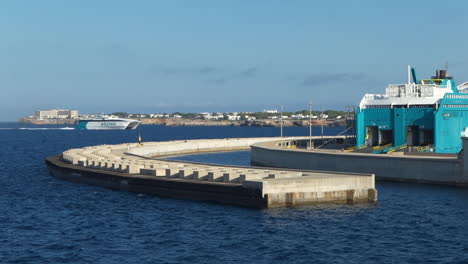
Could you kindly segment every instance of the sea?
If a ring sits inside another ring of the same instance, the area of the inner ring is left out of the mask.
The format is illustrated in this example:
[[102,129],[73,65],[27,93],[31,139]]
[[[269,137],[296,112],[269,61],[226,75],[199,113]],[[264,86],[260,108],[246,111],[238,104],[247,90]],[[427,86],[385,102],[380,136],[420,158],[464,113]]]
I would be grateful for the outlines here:
[[[65,126],[36,126],[13,123],[0,123],[0,263],[236,263],[468,263],[468,189],[432,185],[386,182],[376,182],[380,200],[375,204],[335,205],[320,205],[260,210],[217,204],[163,198],[155,196],[111,190],[95,186],[78,184],[51,178],[44,163],[46,157],[58,154],[68,149],[91,145],[136,142],[139,133],[144,141],[157,141],[183,139],[279,136],[280,130],[274,127],[173,127],[142,125],[134,131],[83,131]],[[250,165],[250,151],[192,155],[172,158],[183,160],[235,165]],[[286,127],[283,132],[285,136],[308,136],[308,128]],[[325,127],[323,135],[335,135],[342,131],[342,127]],[[313,135],[321,135],[321,128],[314,129]]]

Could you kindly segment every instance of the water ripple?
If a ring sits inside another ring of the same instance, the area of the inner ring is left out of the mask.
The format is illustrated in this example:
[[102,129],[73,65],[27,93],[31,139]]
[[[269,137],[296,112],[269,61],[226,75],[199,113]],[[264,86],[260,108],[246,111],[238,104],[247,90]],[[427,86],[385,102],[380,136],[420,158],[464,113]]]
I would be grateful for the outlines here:
[[[138,131],[87,131],[54,129],[32,130],[4,129],[0,131],[0,143],[3,147],[0,157],[0,254],[2,263],[240,263],[468,263],[468,233],[466,228],[468,193],[466,189],[399,183],[378,183],[379,201],[376,205],[321,205],[265,210],[255,210],[222,205],[170,199],[114,191],[94,186],[81,185],[50,178],[44,165],[43,158],[74,147],[136,141]],[[277,128],[189,128],[142,126],[140,132],[146,140],[159,140],[212,137],[267,136],[277,134]],[[234,152],[183,157],[187,160],[249,165],[249,152]],[[300,135],[307,134],[307,129],[287,128],[284,133]],[[4,124],[6,128],[15,126]]]

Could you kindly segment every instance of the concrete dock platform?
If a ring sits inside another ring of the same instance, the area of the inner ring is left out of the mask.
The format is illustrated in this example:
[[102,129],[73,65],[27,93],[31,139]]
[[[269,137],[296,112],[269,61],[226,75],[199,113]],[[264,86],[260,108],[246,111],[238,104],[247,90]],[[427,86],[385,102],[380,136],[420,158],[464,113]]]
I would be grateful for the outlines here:
[[52,176],[70,181],[97,185],[118,190],[152,194],[167,197],[205,201],[259,208],[266,208],[321,203],[340,203],[373,202],[377,201],[377,192],[375,188],[375,178],[373,174],[333,172],[323,172],[274,168],[227,166],[164,160],[164,156],[205,152],[226,151],[249,149],[253,143],[272,141],[278,138],[242,138],[234,139],[192,140],[160,142],[149,142],[142,145],[136,144],[102,145],[69,150],[60,155],[49,157],[46,162]]
[[309,141],[305,139],[282,140],[263,142],[259,142],[251,146],[251,163],[258,166],[287,168],[299,170],[313,170],[343,172],[366,173],[370,173],[375,175],[377,180],[398,181],[452,186],[461,187],[468,187],[468,142],[468,138],[463,136],[463,150],[457,155],[439,155],[436,153],[397,153],[381,154],[346,152],[339,149],[310,149],[287,146],[304,145]]

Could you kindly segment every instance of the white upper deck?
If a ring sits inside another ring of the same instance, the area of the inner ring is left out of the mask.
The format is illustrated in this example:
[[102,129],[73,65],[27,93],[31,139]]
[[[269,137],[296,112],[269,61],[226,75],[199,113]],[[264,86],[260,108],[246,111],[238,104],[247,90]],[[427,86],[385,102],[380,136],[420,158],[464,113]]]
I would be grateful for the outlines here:
[[383,107],[387,107],[391,108],[396,105],[404,105],[408,106],[413,105],[433,105],[439,103],[445,94],[453,92],[450,81],[447,85],[423,84],[392,84],[387,87],[385,94],[366,94],[360,102],[360,109],[368,108],[368,106]]
[[447,93],[455,93],[455,94],[468,92],[468,82],[463,83],[457,87],[451,77],[449,77],[447,68],[444,70],[436,70],[436,75],[429,79],[417,80],[414,68],[408,65],[408,82],[404,84],[390,84],[386,89],[385,94],[365,94],[361,101],[359,106],[361,109],[370,108],[392,108],[396,106],[410,107],[411,105],[426,106],[430,105],[437,106]]

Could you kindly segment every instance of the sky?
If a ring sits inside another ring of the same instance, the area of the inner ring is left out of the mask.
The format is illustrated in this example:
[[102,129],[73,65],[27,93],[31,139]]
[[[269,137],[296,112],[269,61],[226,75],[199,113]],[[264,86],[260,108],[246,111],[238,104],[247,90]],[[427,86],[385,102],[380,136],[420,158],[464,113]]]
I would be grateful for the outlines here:
[[313,108],[344,110],[347,105],[358,105],[364,93],[384,93],[387,84],[405,82],[407,64],[415,66],[418,77],[427,78],[448,62],[450,73],[458,84],[468,80],[468,21],[465,14],[468,9],[468,1],[393,1],[363,0],[358,1],[268,0],[137,0],[133,1],[105,0],[1,0],[0,8],[0,121],[15,121],[36,111],[55,108],[76,109],[83,113],[105,113],[121,111],[135,113],[244,111],[259,111],[278,108],[283,105],[286,112],[307,109],[310,101]]

